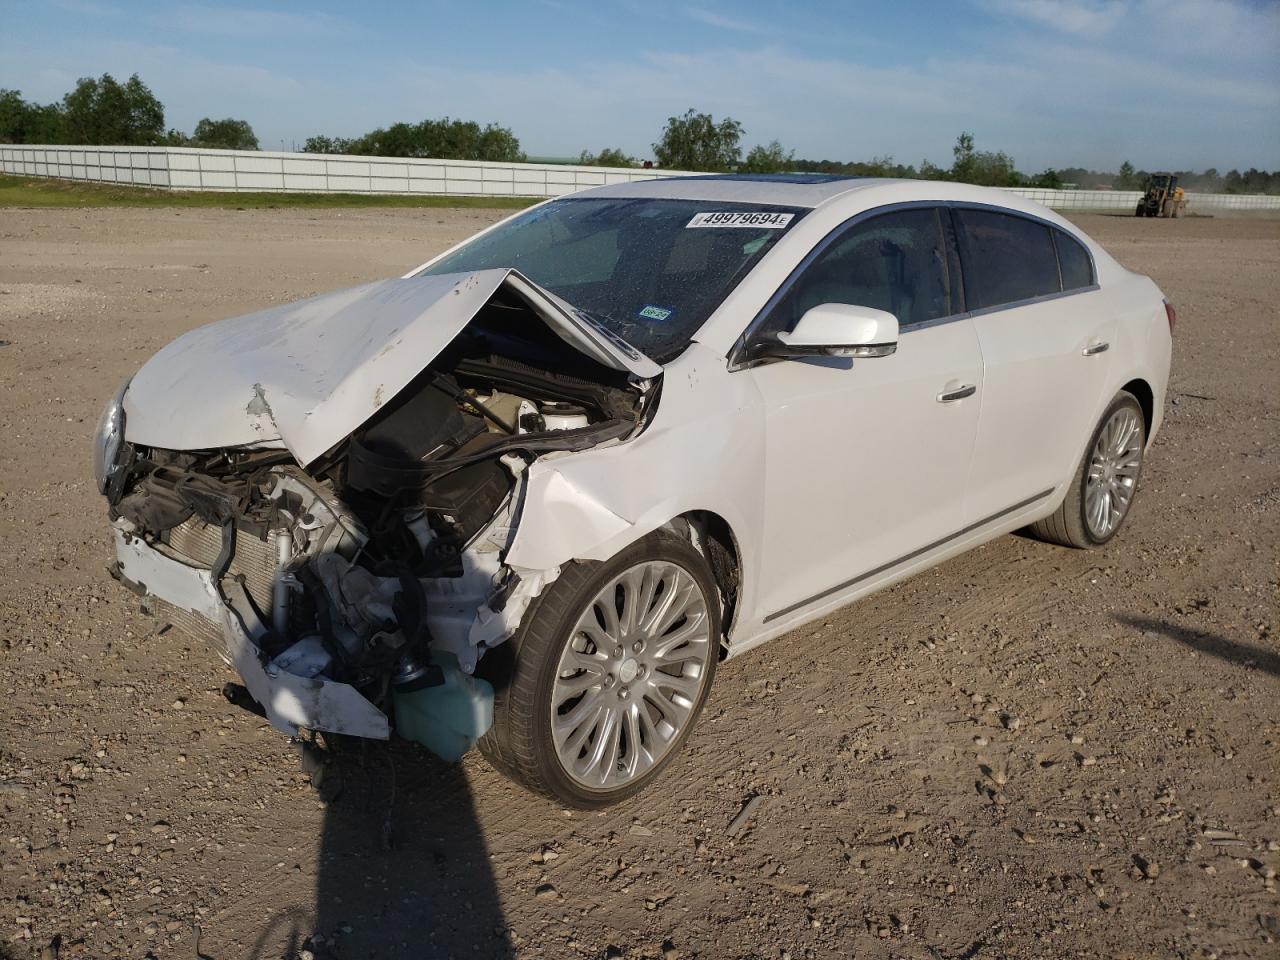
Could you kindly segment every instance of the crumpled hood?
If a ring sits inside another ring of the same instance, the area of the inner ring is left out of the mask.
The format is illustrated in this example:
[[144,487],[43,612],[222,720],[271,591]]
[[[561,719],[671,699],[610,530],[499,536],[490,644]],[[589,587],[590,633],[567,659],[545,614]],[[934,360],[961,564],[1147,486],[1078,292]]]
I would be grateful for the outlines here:
[[511,285],[564,340],[601,363],[648,379],[662,370],[651,360],[608,340],[520,274],[505,268],[466,273],[384,280],[204,326],[180,337],[159,351],[134,375],[124,399],[126,438],[132,443],[178,450],[229,447],[281,441],[303,466],[309,463],[358,428],[420,373],[462,330],[503,284]]

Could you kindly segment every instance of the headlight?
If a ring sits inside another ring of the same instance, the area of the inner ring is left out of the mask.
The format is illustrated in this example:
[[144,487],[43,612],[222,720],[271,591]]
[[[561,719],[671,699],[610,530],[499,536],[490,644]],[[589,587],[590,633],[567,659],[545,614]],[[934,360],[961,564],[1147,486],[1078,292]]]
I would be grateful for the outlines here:
[[123,400],[128,384],[127,380],[103,409],[93,438],[95,476],[100,493],[111,496],[118,477],[122,474],[125,466],[124,449],[125,417],[123,407]]

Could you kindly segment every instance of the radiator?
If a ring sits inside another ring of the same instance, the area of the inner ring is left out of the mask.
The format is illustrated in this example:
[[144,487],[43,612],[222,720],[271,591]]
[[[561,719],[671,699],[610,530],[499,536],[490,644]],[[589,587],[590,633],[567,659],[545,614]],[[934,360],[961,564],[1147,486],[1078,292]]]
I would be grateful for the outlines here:
[[[234,553],[226,577],[242,577],[247,591],[266,621],[270,623],[273,592],[277,568],[277,559],[271,542],[262,540],[250,533],[236,529]],[[168,542],[170,549],[194,566],[212,570],[222,549],[222,529],[193,517],[169,531]]]

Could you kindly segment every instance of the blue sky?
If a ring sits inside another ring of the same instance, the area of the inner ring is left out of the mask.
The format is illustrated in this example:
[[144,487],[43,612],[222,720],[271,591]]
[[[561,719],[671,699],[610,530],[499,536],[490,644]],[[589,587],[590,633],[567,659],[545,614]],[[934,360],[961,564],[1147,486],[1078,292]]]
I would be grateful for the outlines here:
[[189,131],[203,115],[249,119],[265,149],[287,148],[314,133],[354,135],[391,122],[449,115],[510,126],[529,154],[563,156],[613,145],[645,157],[668,116],[692,107],[743,122],[746,145],[778,139],[802,157],[949,162],[951,145],[961,129],[974,132],[979,148],[1007,150],[1029,172],[1053,165],[1115,169],[1124,158],[1146,168],[1280,167],[1280,1],[1260,0],[955,0],[946,3],[711,1],[697,3],[555,0],[388,3],[125,2],[121,0],[0,0],[0,84],[39,101],[57,100],[82,75],[139,73],[166,106],[168,124]]

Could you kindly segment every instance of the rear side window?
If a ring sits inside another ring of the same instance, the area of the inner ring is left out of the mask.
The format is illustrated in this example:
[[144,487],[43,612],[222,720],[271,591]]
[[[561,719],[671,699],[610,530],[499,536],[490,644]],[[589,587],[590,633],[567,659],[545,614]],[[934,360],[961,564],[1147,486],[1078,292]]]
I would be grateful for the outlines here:
[[1058,262],[1050,227],[1029,219],[983,210],[957,209],[965,278],[966,301],[969,309],[982,309],[1061,292]]
[[939,211],[936,207],[901,211],[876,216],[851,227],[808,265],[773,312],[769,326],[776,330],[791,330],[808,309],[824,303],[840,303],[877,308],[893,313],[903,327],[952,314],[951,291]]
[[1053,234],[1058,256],[1063,290],[1068,291],[1090,286],[1094,283],[1091,259],[1082,244],[1062,230],[1054,230]]

